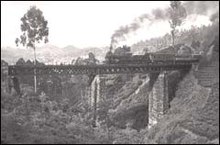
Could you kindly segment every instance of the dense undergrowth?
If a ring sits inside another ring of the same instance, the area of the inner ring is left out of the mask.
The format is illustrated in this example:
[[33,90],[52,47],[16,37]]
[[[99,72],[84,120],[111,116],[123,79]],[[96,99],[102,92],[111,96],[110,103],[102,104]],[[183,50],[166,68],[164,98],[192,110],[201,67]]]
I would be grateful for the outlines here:
[[24,88],[24,94],[20,97],[15,93],[9,94],[1,92],[1,143],[22,143],[20,144],[28,143],[34,144],[51,143],[59,144],[62,143],[75,143],[80,144],[84,143],[88,144],[93,143],[132,143],[141,142],[140,133],[128,126],[126,129],[121,129],[117,127],[113,126],[107,126],[106,123],[101,124],[95,128],[92,127],[93,115],[86,102],[82,102],[74,106],[73,107],[68,99],[64,99],[61,101],[57,101],[53,100],[45,94],[34,94],[33,89],[29,88]]
[[82,114],[76,113],[78,111],[68,105],[68,100],[58,103],[55,101],[51,101],[47,96],[43,94],[35,96],[24,95],[20,98],[17,96],[13,96],[2,94],[2,98],[13,98],[14,102],[7,102],[2,99],[3,108],[2,109],[1,122],[2,120],[1,129],[1,140],[6,143],[84,143],[88,140],[95,141],[94,129],[87,124],[89,123],[83,119]]

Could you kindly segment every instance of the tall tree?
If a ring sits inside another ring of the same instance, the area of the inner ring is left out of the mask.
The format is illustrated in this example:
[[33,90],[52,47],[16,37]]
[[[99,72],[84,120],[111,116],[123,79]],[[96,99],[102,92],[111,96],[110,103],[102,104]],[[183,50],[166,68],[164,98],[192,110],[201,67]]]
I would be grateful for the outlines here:
[[16,38],[15,42],[18,47],[19,42],[22,45],[31,48],[34,50],[34,67],[35,65],[34,74],[34,84],[35,92],[37,91],[37,87],[36,68],[36,61],[37,63],[36,54],[36,49],[35,44],[37,43],[41,43],[39,42],[44,41],[44,43],[47,43],[48,41],[49,28],[47,26],[48,22],[45,19],[41,10],[36,8],[36,6],[31,6],[29,10],[24,15],[21,19],[22,22],[21,27],[22,35],[20,35],[20,38]]
[[181,1],[170,1],[170,7],[169,11],[170,21],[169,21],[171,29],[173,30],[171,30],[172,40],[172,44],[174,47],[175,43],[175,35],[176,27],[181,25],[184,20],[186,17],[187,16],[185,8],[181,5]]
[[16,65],[25,65],[25,60],[22,58],[20,58],[16,63]]

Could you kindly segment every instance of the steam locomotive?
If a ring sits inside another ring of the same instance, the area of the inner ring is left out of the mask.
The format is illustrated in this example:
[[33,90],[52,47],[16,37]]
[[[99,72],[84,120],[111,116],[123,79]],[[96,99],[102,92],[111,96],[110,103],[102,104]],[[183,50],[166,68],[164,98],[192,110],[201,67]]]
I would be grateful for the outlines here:
[[152,64],[150,63],[158,64],[166,62],[172,62],[184,60],[193,60],[198,61],[201,56],[202,55],[194,54],[184,54],[166,53],[146,53],[143,55],[132,55],[132,53],[128,52],[123,55],[119,55],[113,54],[110,50],[106,55],[105,60],[106,58],[105,62],[108,64]]

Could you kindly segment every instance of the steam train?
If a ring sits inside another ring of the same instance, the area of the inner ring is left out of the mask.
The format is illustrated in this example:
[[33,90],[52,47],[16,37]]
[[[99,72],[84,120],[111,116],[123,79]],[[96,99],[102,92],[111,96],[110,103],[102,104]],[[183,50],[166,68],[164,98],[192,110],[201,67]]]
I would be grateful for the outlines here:
[[132,55],[132,53],[128,52],[123,55],[118,55],[111,53],[113,52],[108,52],[106,55],[105,60],[106,58],[105,62],[108,64],[152,64],[150,63],[158,64],[156,63],[161,64],[165,62],[169,62],[171,63],[177,61],[182,61],[191,60],[198,61],[201,56],[202,55],[194,54],[184,54],[166,53],[146,53],[143,55]]

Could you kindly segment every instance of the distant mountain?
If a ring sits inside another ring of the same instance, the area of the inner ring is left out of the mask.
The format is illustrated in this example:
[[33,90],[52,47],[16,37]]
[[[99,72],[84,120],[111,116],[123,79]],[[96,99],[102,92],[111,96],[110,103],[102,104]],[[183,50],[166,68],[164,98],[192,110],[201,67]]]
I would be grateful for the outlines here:
[[33,55],[33,51],[32,51],[28,49],[15,48],[11,47],[3,47],[5,48],[1,48],[1,59],[2,59],[9,63],[10,64],[14,64],[18,59],[22,57],[23,58],[26,60],[27,59],[31,58]]
[[[95,54],[96,58],[100,60],[100,59],[103,60],[105,55],[108,50],[108,47],[100,48],[94,47],[82,48],[78,48],[74,46],[70,45],[67,46],[63,48],[60,48],[56,46],[48,44],[45,45],[41,47],[37,47],[36,51],[37,59],[41,62],[48,63],[52,64],[50,63],[71,63],[73,59],[78,59],[76,58],[81,57],[83,58],[88,57],[88,53],[91,52]],[[34,53],[32,49],[24,49],[12,47],[2,47],[1,50],[1,59],[5,60],[6,61],[10,64],[15,64],[19,58],[23,58],[26,60],[31,59],[32,61],[34,57]]]

